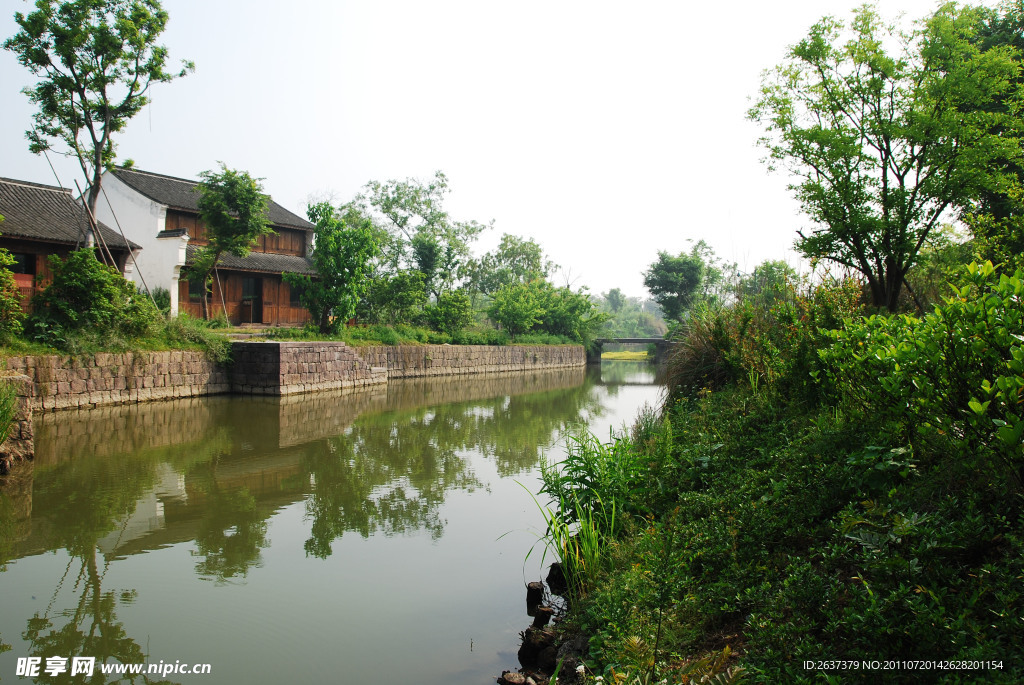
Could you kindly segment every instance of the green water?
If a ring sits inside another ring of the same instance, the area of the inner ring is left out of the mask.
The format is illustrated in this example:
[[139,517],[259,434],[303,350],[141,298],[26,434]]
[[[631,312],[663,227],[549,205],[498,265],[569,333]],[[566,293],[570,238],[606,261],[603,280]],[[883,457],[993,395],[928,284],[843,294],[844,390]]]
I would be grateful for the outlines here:
[[[517,635],[526,625],[523,582],[539,578],[538,553],[523,565],[542,520],[526,488],[536,492],[540,459],[560,460],[565,432],[585,426],[602,437],[630,422],[644,403],[656,404],[660,390],[650,366],[609,361],[597,368],[450,379],[393,381],[386,387],[348,394],[324,393],[286,398],[215,397],[36,416],[36,461],[19,467],[0,487],[0,680],[16,681],[18,657],[69,657],[94,655],[98,662],[210,664],[210,674],[136,677],[135,682],[216,683],[486,683],[516,664]],[[37,682],[87,682],[65,673],[35,678]],[[89,682],[129,682],[128,676],[96,675]]]

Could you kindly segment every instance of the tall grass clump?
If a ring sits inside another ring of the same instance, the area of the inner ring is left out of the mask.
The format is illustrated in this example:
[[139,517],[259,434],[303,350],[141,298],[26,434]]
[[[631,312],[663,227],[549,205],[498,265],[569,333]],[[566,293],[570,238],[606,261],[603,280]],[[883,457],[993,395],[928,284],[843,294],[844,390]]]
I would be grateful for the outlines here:
[[167,320],[162,331],[162,338],[169,346],[195,346],[204,351],[211,360],[221,363],[229,362],[231,355],[231,345],[230,340],[208,321],[197,319],[186,314],[181,315]]

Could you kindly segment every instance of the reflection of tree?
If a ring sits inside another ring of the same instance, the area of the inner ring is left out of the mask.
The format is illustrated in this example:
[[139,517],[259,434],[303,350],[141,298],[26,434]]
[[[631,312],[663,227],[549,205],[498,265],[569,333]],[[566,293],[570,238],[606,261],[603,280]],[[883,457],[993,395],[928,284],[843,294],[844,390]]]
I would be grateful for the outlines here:
[[201,576],[222,582],[237,575],[245,576],[251,566],[261,566],[261,549],[268,545],[266,519],[268,515],[260,512],[257,508],[256,501],[246,488],[230,489],[219,488],[211,478],[210,485],[205,491],[207,501],[195,540],[198,550],[205,558],[196,565],[196,570]]
[[347,434],[315,444],[306,453],[306,464],[316,484],[306,506],[308,516],[312,519],[311,536],[304,545],[307,553],[324,559],[331,554],[331,543],[345,532],[356,532],[365,537],[378,532],[387,535],[402,534],[420,530],[428,531],[433,539],[439,538],[444,527],[436,512],[449,489],[472,489],[481,485],[469,470],[469,461],[454,452],[460,427],[445,418],[439,419],[424,409],[409,413],[372,415],[356,422]]
[[[97,664],[113,660],[123,663],[138,663],[144,661],[143,649],[128,636],[115,611],[118,603],[134,601],[134,591],[103,591],[102,582],[110,560],[106,558],[101,568],[97,541],[115,530],[118,521],[128,519],[142,493],[153,485],[155,462],[127,456],[121,459],[86,459],[65,461],[43,478],[35,479],[34,506],[40,511],[45,511],[59,526],[56,532],[59,542],[71,556],[65,574],[54,593],[56,597],[76,561],[80,564],[74,588],[82,588],[76,606],[57,612],[63,622],[51,617],[49,607],[43,616],[36,614],[27,621],[27,629],[21,637],[32,644],[31,654],[45,658],[52,656],[95,656]],[[97,668],[90,683],[150,681],[142,676],[107,679]],[[69,671],[56,676],[40,675],[39,682],[80,682],[80,677],[72,678]]]
[[573,388],[368,415],[358,418],[346,434],[310,445],[303,459],[315,485],[306,505],[312,534],[305,544],[306,553],[323,559],[331,554],[331,543],[348,531],[367,537],[375,532],[390,535],[425,530],[436,540],[444,530],[438,512],[449,490],[472,490],[483,485],[472,471],[469,454],[476,451],[494,459],[501,476],[527,471],[538,463],[543,449],[553,443],[561,431],[583,420],[584,411],[597,416],[603,409],[590,383]]

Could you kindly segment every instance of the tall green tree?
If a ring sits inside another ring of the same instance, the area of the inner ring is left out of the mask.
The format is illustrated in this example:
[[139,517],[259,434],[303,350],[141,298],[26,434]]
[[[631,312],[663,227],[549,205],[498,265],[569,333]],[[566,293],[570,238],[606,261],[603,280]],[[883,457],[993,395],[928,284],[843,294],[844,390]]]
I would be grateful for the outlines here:
[[315,278],[303,274],[285,273],[283,277],[290,287],[298,289],[300,302],[309,311],[321,334],[336,333],[343,324],[354,315],[358,303],[368,285],[370,263],[379,250],[371,223],[365,216],[353,211],[343,214],[336,210],[328,203],[320,203],[307,208],[308,217],[316,226],[312,259],[318,274]]
[[657,259],[644,274],[644,284],[660,307],[668,320],[681,321],[692,308],[699,303],[714,304],[720,302],[728,286],[727,273],[735,271],[735,265],[723,263],[702,239],[695,244],[689,253],[681,253],[676,256],[660,250]]
[[499,246],[494,250],[483,255],[473,266],[472,286],[476,291],[490,295],[505,286],[515,283],[527,283],[537,279],[547,279],[557,266],[547,258],[537,241],[505,233],[502,237]]
[[913,266],[930,233],[952,214],[969,207],[984,189],[1013,187],[1020,181],[995,162],[1020,159],[1020,139],[1000,133],[1020,125],[1013,112],[988,111],[979,105],[1004,97],[1020,103],[1018,54],[1005,44],[984,50],[975,42],[980,24],[980,10],[950,3],[908,32],[884,23],[870,5],[856,10],[849,25],[827,16],[812,27],[808,36],[791,48],[785,62],[766,73],[758,100],[748,116],[764,125],[770,168],[781,167],[795,178],[790,187],[816,228],[800,233],[796,246],[807,258],[831,260],[860,272],[868,282],[874,305],[894,310],[907,272]]
[[620,288],[613,288],[605,294],[604,298],[613,314],[618,314],[626,303],[626,298]]
[[[181,70],[175,73],[166,70],[168,50],[156,42],[168,22],[168,15],[157,0],[37,0],[35,11],[29,14],[15,13],[15,19],[22,30],[4,42],[3,47],[17,54],[19,62],[40,79],[36,85],[23,91],[37,107],[33,126],[27,133],[31,151],[38,154],[60,145],[57,152],[77,158],[87,185],[86,202],[94,216],[101,187],[101,175],[115,160],[114,135],[149,102],[147,93],[153,83],[168,82],[193,70],[192,62],[183,62]],[[92,246],[91,231],[86,241]]]
[[492,320],[507,330],[514,340],[517,335],[527,332],[534,326],[542,322],[544,311],[540,294],[537,289],[528,284],[522,283],[512,283],[500,289],[494,294],[487,313]]
[[[1024,199],[1021,188],[1024,183],[1024,163],[1019,158],[1000,160],[997,165],[1016,177],[1017,182],[1000,187],[982,189],[978,201],[966,218],[974,235],[981,240],[980,250],[988,257],[998,262],[1022,264],[1024,259]],[[973,41],[982,50],[1014,48],[1019,56],[1024,53],[1024,0],[1009,0],[996,9],[981,8],[981,24]],[[1024,80],[1024,71],[1018,72],[1015,82],[1016,87],[1001,96],[979,104],[979,108],[1007,115],[1020,114],[1020,89]],[[1001,126],[998,131],[1001,135],[1016,136],[1019,141],[1024,135],[1023,126]],[[1019,122],[1018,118],[1009,115],[1008,122]]]
[[[268,197],[264,194],[260,180],[252,177],[246,172],[229,169],[221,162],[221,172],[205,171],[200,174],[202,181],[199,185],[200,196],[198,203],[200,218],[206,226],[208,243],[197,251],[187,273],[189,280],[196,278],[206,286],[210,283],[212,274],[224,252],[239,257],[246,257],[260,236],[274,232],[267,220]],[[202,309],[204,318],[209,318],[208,289],[203,287]]]
[[426,182],[413,178],[402,181],[392,180],[385,182],[371,181],[366,188],[366,194],[357,198],[356,203],[382,228],[391,234],[382,260],[396,268],[416,269],[423,273],[426,285],[434,297],[453,289],[468,267],[470,259],[470,244],[489,226],[475,221],[457,221],[444,208],[444,198],[449,193],[448,178],[439,170],[431,180]]

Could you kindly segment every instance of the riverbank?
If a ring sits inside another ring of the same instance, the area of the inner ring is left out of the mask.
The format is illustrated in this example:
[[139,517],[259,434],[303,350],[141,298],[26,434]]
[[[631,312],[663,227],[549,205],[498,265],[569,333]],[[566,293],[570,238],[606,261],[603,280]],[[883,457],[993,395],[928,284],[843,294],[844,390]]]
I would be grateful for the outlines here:
[[18,379],[23,415],[11,440],[0,449],[0,463],[8,464],[31,456],[31,413],[232,393],[244,395],[287,395],[386,384],[389,379],[582,367],[587,363],[583,346],[489,346],[415,345],[354,347],[342,342],[238,342],[231,343],[231,362],[227,364],[212,360],[201,351],[100,353],[80,356],[34,355],[7,357],[6,371]]
[[845,668],[900,670],[899,682],[1021,682],[1024,676],[1021,579],[1024,575],[1024,420],[1019,413],[1024,402],[1024,273],[1000,274],[990,264],[968,268],[952,297],[924,316],[858,316],[858,290],[823,287],[779,299],[774,308],[739,306],[695,317],[669,366],[669,393],[661,410],[642,413],[629,433],[609,442],[580,440],[557,468],[546,470],[540,498],[556,509],[548,513],[549,547],[568,569],[572,613],[566,624],[591,636],[587,665],[606,682],[649,684],[660,682],[805,682],[846,678]]

